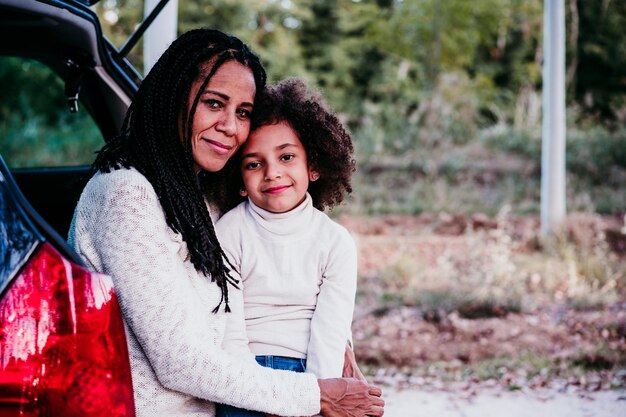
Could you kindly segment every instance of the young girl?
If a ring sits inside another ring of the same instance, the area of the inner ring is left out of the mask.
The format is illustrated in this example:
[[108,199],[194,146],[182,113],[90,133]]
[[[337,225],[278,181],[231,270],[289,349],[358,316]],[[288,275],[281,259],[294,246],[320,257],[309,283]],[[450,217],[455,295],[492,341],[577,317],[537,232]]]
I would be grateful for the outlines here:
[[[320,96],[308,91],[301,80],[287,80],[274,87],[268,87],[263,101],[255,108],[252,133],[239,152],[238,199],[248,198],[222,217],[215,227],[223,249],[239,276],[243,294],[243,307],[240,291],[233,291],[231,302],[234,309],[243,308],[245,312],[245,332],[227,334],[223,345],[229,352],[240,351],[248,345],[259,365],[315,374],[318,378],[341,377],[346,343],[350,338],[357,279],[357,251],[353,240],[346,229],[333,221],[320,210],[334,207],[352,190],[350,181],[355,165],[352,140],[334,113],[325,106]],[[247,411],[223,405],[217,415],[228,416],[252,415]]]

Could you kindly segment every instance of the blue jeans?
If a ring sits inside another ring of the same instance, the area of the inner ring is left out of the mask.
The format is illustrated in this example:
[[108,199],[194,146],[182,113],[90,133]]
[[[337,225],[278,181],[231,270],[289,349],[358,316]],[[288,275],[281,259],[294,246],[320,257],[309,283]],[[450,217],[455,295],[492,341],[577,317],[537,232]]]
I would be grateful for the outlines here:
[[[306,359],[300,359],[287,357],[266,355],[255,356],[256,361],[262,366],[274,369],[288,370],[301,373],[306,371]],[[264,417],[265,413],[247,410],[223,404],[217,404],[216,409],[216,417]]]

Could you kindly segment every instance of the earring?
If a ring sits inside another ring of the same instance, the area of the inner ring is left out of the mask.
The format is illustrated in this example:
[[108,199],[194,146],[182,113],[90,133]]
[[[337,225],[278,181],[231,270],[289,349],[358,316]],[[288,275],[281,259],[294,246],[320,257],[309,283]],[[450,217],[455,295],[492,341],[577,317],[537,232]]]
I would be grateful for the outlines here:
[[239,191],[240,196],[244,197],[247,196],[247,192],[245,188],[246,187],[242,187]]

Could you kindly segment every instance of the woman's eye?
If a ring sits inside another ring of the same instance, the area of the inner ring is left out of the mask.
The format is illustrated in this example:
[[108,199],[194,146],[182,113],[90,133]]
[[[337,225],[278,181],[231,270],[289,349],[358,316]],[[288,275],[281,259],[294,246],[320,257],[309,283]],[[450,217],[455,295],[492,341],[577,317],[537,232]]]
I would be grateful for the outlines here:
[[214,109],[218,109],[222,107],[222,103],[220,101],[213,99],[208,99],[204,100],[204,102],[209,108]]
[[292,154],[286,154],[281,156],[281,160],[285,161],[289,161],[293,159],[296,156]]
[[240,119],[249,119],[251,116],[251,111],[247,109],[239,109],[237,112],[237,114]]

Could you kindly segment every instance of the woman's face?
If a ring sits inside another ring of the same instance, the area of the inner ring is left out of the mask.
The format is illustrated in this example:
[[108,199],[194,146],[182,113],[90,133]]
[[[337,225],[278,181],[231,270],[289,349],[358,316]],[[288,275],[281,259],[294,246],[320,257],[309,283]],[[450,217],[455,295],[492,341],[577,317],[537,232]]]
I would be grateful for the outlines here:
[[[193,120],[191,136],[191,143],[195,172],[202,170],[213,172],[221,170],[228,160],[247,139],[250,128],[250,116],[252,111],[256,88],[254,77],[251,69],[235,61],[228,61],[219,68],[210,80],[200,96]],[[210,68],[208,66],[192,84],[188,102],[188,111],[190,110],[194,100]]]

